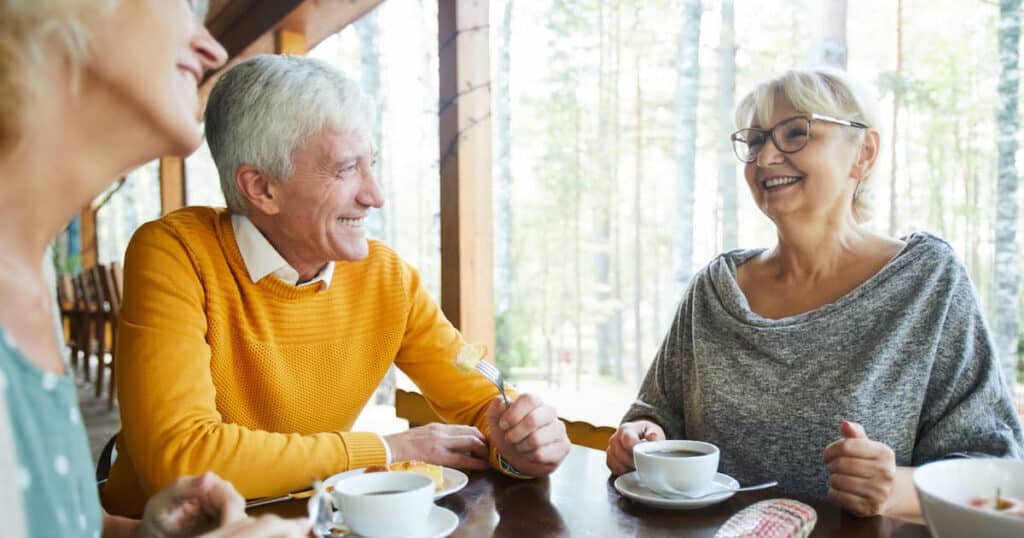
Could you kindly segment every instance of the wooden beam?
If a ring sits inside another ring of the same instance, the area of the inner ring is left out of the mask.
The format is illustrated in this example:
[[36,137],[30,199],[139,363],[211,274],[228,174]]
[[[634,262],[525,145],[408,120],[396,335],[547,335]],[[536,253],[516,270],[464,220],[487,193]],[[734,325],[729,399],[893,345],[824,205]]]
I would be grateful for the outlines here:
[[162,157],[159,166],[160,184],[161,216],[185,206],[186,195],[183,158],[178,157]]
[[[295,32],[301,32],[305,38],[305,47],[307,51],[314,48],[325,39],[338,32],[352,22],[379,5],[384,0],[348,0],[344,2],[337,0],[305,0],[274,27]],[[276,32],[268,31],[249,42],[240,53],[231,55],[228,63],[218,71],[207,73],[200,88],[201,109],[205,109],[205,103],[209,93],[221,74],[234,65],[245,59],[258,54],[271,54],[277,52]],[[215,30],[225,33],[227,29],[221,28],[222,20],[227,21],[245,15],[244,11],[235,6],[235,1],[222,5],[211,4],[211,14],[208,25],[215,36],[219,35]]]
[[290,13],[304,1],[302,0],[245,0],[230,3],[207,22],[211,34],[221,42],[231,58],[238,55],[261,36],[271,30]]
[[98,264],[97,219],[97,212],[92,208],[91,203],[83,207],[80,213],[80,221],[79,225],[81,257],[81,269],[85,270]]
[[441,205],[441,306],[447,316],[469,342],[485,344],[494,351],[494,301],[493,296],[491,131],[490,112],[489,26],[488,3],[483,1],[438,0],[439,52],[439,110]]
[[275,54],[304,55],[308,52],[305,33],[301,30],[294,30],[282,28],[278,28],[275,32]]

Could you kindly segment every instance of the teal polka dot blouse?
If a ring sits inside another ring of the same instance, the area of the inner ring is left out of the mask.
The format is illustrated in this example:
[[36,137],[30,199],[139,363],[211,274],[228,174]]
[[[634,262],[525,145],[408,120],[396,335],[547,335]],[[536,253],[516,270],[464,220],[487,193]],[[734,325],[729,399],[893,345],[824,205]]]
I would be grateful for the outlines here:
[[[0,328],[0,400],[0,428],[8,429],[7,442],[13,441],[14,476],[0,478],[13,481],[7,489],[20,488],[23,500],[25,531],[32,537],[100,537],[102,525],[102,514],[87,437],[78,405],[75,383],[70,375],[60,376],[40,369],[25,358],[7,332]],[[0,533],[18,531],[0,528]],[[0,450],[11,450],[1,446]]]

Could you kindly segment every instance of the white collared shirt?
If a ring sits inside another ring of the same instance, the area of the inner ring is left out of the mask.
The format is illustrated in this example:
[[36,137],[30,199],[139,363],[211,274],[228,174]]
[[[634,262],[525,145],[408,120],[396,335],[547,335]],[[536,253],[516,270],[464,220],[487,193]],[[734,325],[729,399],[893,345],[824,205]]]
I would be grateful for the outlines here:
[[314,278],[300,284],[298,272],[292,267],[287,262],[246,215],[232,214],[232,224],[237,244],[251,281],[255,283],[268,275],[272,274],[287,284],[298,287],[302,287],[314,284],[321,284],[320,291],[328,289],[332,280],[335,262],[329,261]]
[[[332,282],[335,261],[328,262],[314,278],[300,284],[298,272],[292,267],[286,261],[246,215],[232,214],[231,219],[237,245],[250,279],[254,283],[271,274],[289,285],[300,287],[316,284],[320,285],[319,292],[327,290]],[[379,436],[386,452],[386,464],[390,465],[392,458],[390,448],[383,436]]]

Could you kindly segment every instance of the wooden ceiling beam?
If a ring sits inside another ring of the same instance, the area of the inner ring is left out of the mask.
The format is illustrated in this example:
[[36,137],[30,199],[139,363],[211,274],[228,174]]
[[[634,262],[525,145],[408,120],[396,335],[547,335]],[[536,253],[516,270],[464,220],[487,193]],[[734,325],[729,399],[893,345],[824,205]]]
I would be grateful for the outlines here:
[[226,4],[224,8],[210,19],[207,24],[211,33],[224,47],[231,58],[236,57],[261,36],[273,29],[293,11],[302,4],[304,0],[244,0]]

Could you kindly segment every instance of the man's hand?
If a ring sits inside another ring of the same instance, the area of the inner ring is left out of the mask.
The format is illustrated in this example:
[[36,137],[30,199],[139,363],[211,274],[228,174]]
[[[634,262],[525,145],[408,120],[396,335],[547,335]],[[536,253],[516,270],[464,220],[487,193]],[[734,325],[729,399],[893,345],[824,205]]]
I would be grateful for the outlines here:
[[245,513],[245,501],[235,490],[232,485],[212,473],[208,472],[198,477],[183,477],[153,496],[146,504],[143,518],[136,535],[141,538],[171,538],[196,536],[203,532],[219,529],[205,536],[210,538],[234,536],[257,537],[302,537],[308,533],[309,525],[305,520],[283,520],[275,516],[267,516],[256,519],[248,519]]
[[531,476],[545,476],[554,471],[570,451],[570,445],[565,426],[558,418],[556,411],[531,394],[521,394],[517,399],[506,405],[500,396],[493,400],[488,410],[488,419],[491,435],[491,440],[497,447],[499,454],[521,473]]
[[636,420],[636,421],[622,423],[609,440],[609,444],[606,454],[606,463],[614,477],[634,470],[633,450],[634,446],[642,441],[654,441],[667,439],[663,429],[657,424],[648,420]]
[[418,460],[433,464],[468,470],[481,470],[489,468],[487,443],[483,435],[476,427],[459,425],[449,425],[437,423],[432,423],[399,433],[385,436],[393,461]]
[[823,459],[830,473],[828,496],[834,503],[854,514],[863,517],[878,515],[887,511],[892,500],[897,473],[894,452],[889,446],[869,439],[861,425],[853,422],[844,421],[840,428],[843,438],[828,445],[823,452]]

